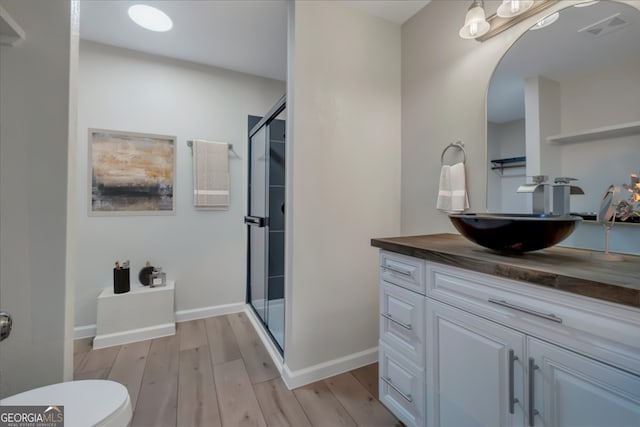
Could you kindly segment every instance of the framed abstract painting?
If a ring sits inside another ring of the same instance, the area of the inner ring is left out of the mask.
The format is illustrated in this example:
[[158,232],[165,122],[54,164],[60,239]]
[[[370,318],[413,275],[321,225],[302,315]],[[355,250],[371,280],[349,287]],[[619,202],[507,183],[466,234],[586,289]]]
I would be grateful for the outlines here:
[[89,129],[89,172],[90,180],[89,215],[171,215],[175,214],[176,137],[159,135],[96,129]]

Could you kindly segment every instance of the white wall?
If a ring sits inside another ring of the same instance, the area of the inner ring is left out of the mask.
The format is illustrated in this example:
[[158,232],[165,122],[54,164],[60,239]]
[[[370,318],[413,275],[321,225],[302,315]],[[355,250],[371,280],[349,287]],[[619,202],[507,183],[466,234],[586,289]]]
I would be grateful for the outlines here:
[[65,318],[73,316],[72,307],[67,306],[67,279],[65,273],[67,218],[67,158],[68,148],[70,51],[77,48],[77,36],[70,34],[71,2],[28,2],[17,0],[1,0],[1,4],[26,32],[26,40],[17,47],[0,46],[0,307],[13,315],[14,326],[11,336],[0,345],[1,397],[63,380],[66,360],[72,343],[65,335]]
[[330,1],[301,2],[295,4],[295,65],[292,158],[289,178],[292,208],[286,212],[290,217],[291,246],[287,265],[291,274],[288,280],[285,361],[289,384],[299,382],[302,374],[343,357],[349,358],[342,367],[375,360],[378,335],[378,251],[370,246],[370,238],[399,234],[400,177],[400,29],[397,25]]
[[[525,207],[524,202],[525,196],[521,194],[518,198],[516,191],[519,186],[525,183],[526,179],[524,167],[506,168],[502,171],[488,170],[487,210],[491,212],[524,212]],[[525,155],[525,125],[524,118],[503,123],[489,123],[487,129],[489,169],[492,165],[490,160],[494,159],[520,157]]]
[[[459,38],[458,31],[468,6],[465,2],[434,1],[430,3],[402,26],[402,234],[422,234],[438,232],[455,232],[445,215],[435,210],[441,153],[446,144],[457,139],[465,140],[467,153],[467,178],[469,186],[471,211],[483,211],[486,206],[486,172],[485,143],[487,129],[486,116],[486,92],[493,70],[510,45],[535,22],[535,17],[527,19],[501,34],[482,43]],[[602,241],[601,227],[594,227],[584,224],[565,243],[577,246],[593,246]],[[616,250],[640,254],[637,244],[640,227],[625,227],[625,233],[633,237],[621,237]],[[569,2],[560,2],[546,10],[550,13],[566,6]],[[640,9],[638,1],[625,1],[625,3]]]
[[[96,297],[104,286],[112,286],[112,268],[115,261],[129,259],[132,265],[131,280],[137,284],[139,271],[147,260],[166,271],[168,278],[176,280],[176,311],[191,310],[233,303],[243,303],[245,298],[246,242],[243,220],[246,202],[246,173],[247,115],[264,115],[285,92],[284,82],[159,57],[82,41],[80,54],[78,138],[76,180],[79,191],[76,200],[78,238],[77,253],[76,326],[96,324]],[[104,217],[88,216],[88,127],[177,136],[177,158],[176,213],[172,216],[132,216]],[[185,141],[195,138],[204,138],[232,143],[238,156],[230,156],[231,182],[230,209],[223,211],[195,211],[192,201],[192,155]]]
[[457,34],[470,4],[460,1],[432,1],[402,26],[402,234],[425,234],[441,232],[455,232],[446,214],[436,210],[436,204],[441,154],[446,145],[457,140],[464,141],[467,155],[466,168],[470,211],[484,211],[486,207],[487,160],[485,150],[486,126],[485,97],[491,74],[509,42],[503,38],[495,38],[483,43],[461,39]]
[[[637,80],[640,75],[640,61],[634,58],[632,62],[605,67],[597,71],[561,80],[562,132],[573,132],[637,121],[640,108],[640,85]],[[582,212],[596,212],[605,191],[611,184],[629,183],[629,173],[640,173],[640,147],[637,134],[628,136],[589,141],[572,144],[563,144],[558,147],[562,175],[579,178],[577,184],[585,190],[585,195],[571,196],[571,206],[573,211]],[[610,239],[610,250],[634,253],[640,253],[640,226],[619,225],[613,228]],[[574,246],[604,248],[604,233],[601,225],[584,223],[565,243]]]

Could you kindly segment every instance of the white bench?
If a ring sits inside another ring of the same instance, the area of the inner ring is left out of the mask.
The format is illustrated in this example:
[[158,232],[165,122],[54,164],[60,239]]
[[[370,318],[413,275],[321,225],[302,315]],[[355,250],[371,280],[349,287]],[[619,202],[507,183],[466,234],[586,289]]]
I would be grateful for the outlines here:
[[92,348],[97,349],[176,334],[174,304],[175,282],[167,280],[167,285],[160,287],[150,287],[132,283],[130,292],[119,294],[114,294],[112,286],[105,287],[97,298],[97,329]]

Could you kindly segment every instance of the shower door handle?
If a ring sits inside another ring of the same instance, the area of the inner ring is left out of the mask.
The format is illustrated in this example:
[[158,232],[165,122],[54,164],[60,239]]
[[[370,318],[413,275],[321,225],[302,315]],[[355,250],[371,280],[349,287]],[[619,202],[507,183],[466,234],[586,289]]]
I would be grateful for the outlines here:
[[252,216],[245,216],[244,219],[244,223],[250,225],[260,227],[264,227],[266,223],[266,218],[262,217]]

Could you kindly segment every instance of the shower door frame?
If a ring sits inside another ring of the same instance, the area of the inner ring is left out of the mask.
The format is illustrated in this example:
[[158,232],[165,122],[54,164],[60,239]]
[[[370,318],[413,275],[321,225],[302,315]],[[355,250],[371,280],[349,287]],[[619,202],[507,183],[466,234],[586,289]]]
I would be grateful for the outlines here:
[[[273,343],[282,356],[284,353],[284,330],[285,326],[283,323],[283,342],[282,347],[269,328],[268,319],[268,315],[269,287],[268,283],[269,273],[269,264],[268,260],[269,252],[269,233],[266,232],[264,260],[265,264],[265,307],[264,311],[266,320],[260,315],[252,303],[251,290],[251,225],[247,223],[247,229],[246,276],[246,303],[250,306],[257,318],[261,323]],[[250,183],[252,175],[251,138],[256,134],[264,127],[268,125],[277,118],[280,113],[286,108],[286,93],[276,103],[257,124],[252,127],[248,134],[248,169],[247,182]],[[269,205],[269,190],[268,192],[270,164],[267,161],[266,166],[265,196],[267,208]],[[247,212],[252,213],[251,199],[252,197],[250,185],[247,194]],[[267,143],[265,151],[269,154],[270,150],[271,139],[269,131],[266,135]],[[268,213],[268,207],[266,211],[267,216],[266,221],[267,227],[269,222]],[[286,299],[286,291],[284,294]]]

